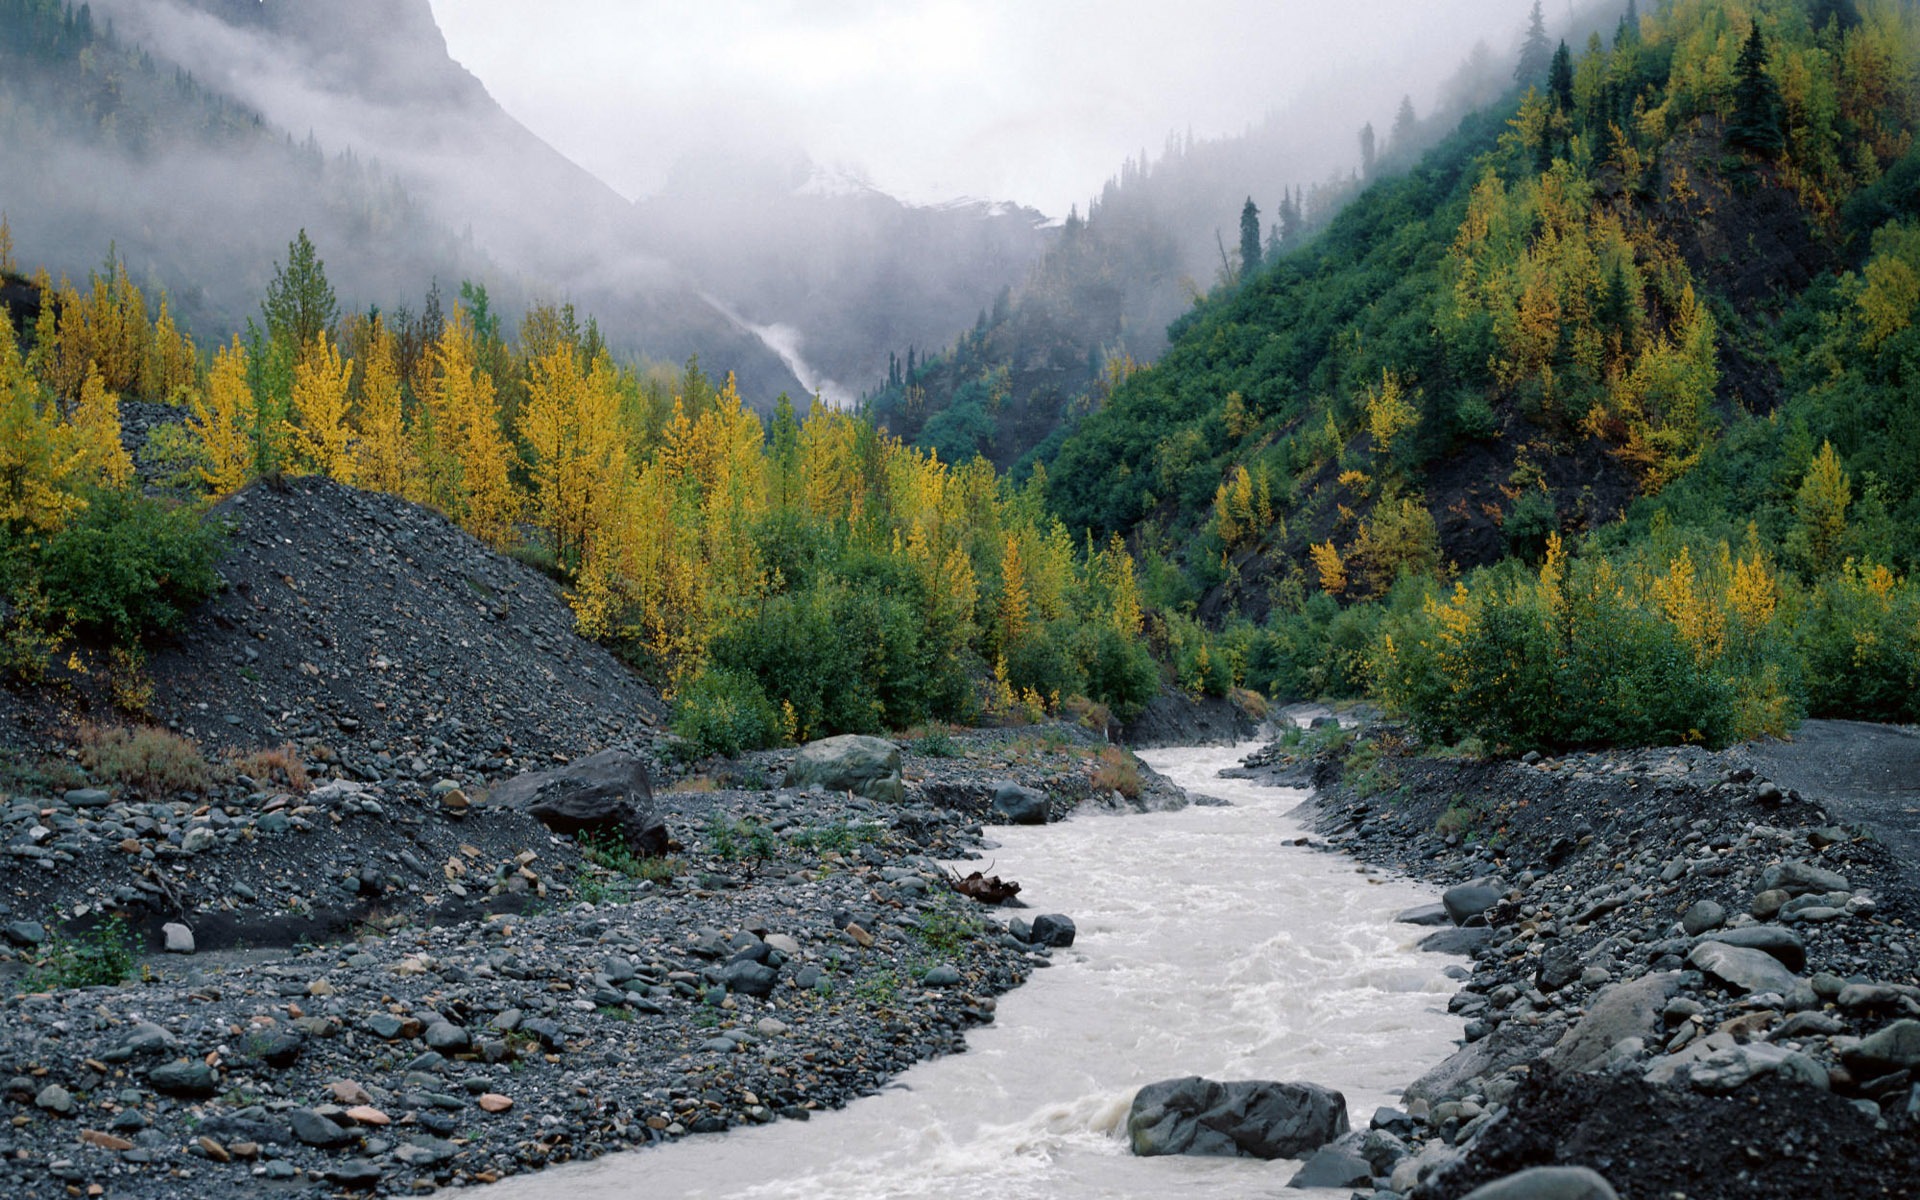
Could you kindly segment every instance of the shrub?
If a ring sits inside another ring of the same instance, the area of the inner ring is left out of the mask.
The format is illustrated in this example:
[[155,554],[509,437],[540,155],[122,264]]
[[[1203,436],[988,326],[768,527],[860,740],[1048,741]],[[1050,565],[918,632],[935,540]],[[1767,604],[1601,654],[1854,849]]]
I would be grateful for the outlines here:
[[753,675],[723,667],[709,667],[680,689],[675,698],[672,730],[688,743],[698,758],[717,753],[728,757],[778,744],[782,731],[780,717]]
[[1130,800],[1138,799],[1143,790],[1143,781],[1137,760],[1123,748],[1109,745],[1101,748],[1091,779],[1093,786],[1101,792],[1117,792]]
[[30,991],[116,985],[126,980],[132,973],[136,957],[136,942],[123,916],[114,913],[88,931],[71,936],[62,933],[52,921],[48,922],[49,936],[26,986]]
[[42,586],[53,609],[66,613],[78,629],[103,635],[118,643],[130,644],[175,627],[187,609],[210,595],[219,583],[215,568],[223,547],[223,532],[190,508],[169,506],[130,490],[92,492],[86,508],[72,523],[51,537],[40,552],[38,566]]
[[285,743],[278,747],[264,748],[230,759],[228,766],[236,775],[243,775],[260,783],[283,786],[290,792],[302,794],[310,790],[311,781],[302,757],[292,743]]
[[211,779],[211,771],[199,748],[183,737],[156,726],[108,726],[89,723],[82,723],[76,732],[81,764],[98,779],[131,787],[153,796],[205,789]]

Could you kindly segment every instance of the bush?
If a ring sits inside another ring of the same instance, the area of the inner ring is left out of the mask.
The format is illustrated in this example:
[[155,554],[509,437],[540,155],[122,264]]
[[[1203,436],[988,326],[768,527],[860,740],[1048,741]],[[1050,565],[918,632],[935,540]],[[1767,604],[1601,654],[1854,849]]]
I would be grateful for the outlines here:
[[780,717],[756,680],[748,674],[722,667],[710,667],[681,688],[676,698],[671,729],[691,745],[697,758],[716,753],[729,757],[780,743],[782,731]]
[[1090,781],[1097,791],[1116,792],[1130,800],[1138,799],[1143,790],[1143,781],[1137,760],[1123,748],[1109,745],[1102,747]]
[[48,922],[49,936],[26,986],[30,991],[118,985],[132,974],[136,956],[135,938],[122,915],[113,914],[90,930],[71,936],[62,933],[52,921]]
[[284,786],[290,792],[303,794],[310,789],[311,781],[302,757],[292,743],[286,743],[278,747],[265,748],[234,757],[228,765],[232,771],[263,784]]
[[183,737],[154,726],[124,727],[83,723],[76,734],[82,765],[99,780],[134,787],[151,797],[204,789],[211,780],[211,771],[199,748]]
[[1816,716],[1883,721],[1912,721],[1920,717],[1920,588],[1897,580],[1883,568],[1847,562],[1841,570],[1819,581],[1800,620],[1795,641],[1803,660],[1808,711]]
[[188,608],[212,594],[218,583],[215,567],[223,548],[223,532],[190,508],[169,506],[130,490],[91,492],[86,509],[69,525],[51,537],[40,552],[38,567],[41,585],[51,606],[66,613],[79,630],[101,634],[125,645],[173,629]]

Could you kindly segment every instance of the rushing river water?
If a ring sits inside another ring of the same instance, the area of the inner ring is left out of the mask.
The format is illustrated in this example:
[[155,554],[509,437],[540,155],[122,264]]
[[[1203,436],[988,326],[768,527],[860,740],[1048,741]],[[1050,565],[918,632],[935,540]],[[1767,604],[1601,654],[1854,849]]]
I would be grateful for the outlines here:
[[486,1189],[487,1200],[635,1200],[672,1197],[739,1197],[820,1200],[1310,1196],[1283,1188],[1295,1164],[1197,1158],[1136,1159],[1127,1152],[1123,1126],[1132,1094],[1141,1084],[1180,1075],[1313,1081],[1343,1091],[1357,1126],[1415,1076],[1451,1052],[1460,1023],[1446,1014],[1451,959],[1412,950],[1422,930],[1391,922],[1396,911],[1435,899],[1432,888],[1362,872],[1347,858],[1280,843],[1305,831],[1287,815],[1304,793],[1214,777],[1254,747],[1157,750],[1140,756],[1191,792],[1231,802],[1145,816],[1082,814],[1054,826],[992,828],[994,873],[1021,881],[1033,912],[1065,912],[1077,920],[1078,941],[1001,1000],[995,1024],[968,1032],[968,1052],[915,1066],[887,1091],[807,1122],[779,1122],[541,1172]]

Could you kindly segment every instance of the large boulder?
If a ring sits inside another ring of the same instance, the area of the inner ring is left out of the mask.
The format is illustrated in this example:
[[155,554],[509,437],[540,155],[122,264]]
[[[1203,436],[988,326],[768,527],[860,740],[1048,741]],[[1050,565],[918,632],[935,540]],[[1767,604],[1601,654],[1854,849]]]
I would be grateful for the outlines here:
[[1778,959],[1763,950],[1731,945],[1721,941],[1707,940],[1694,945],[1688,955],[1688,963],[1739,992],[1746,993],[1776,992],[1784,996],[1794,991],[1801,980]]
[[1434,1104],[1460,1092],[1465,1084],[1482,1076],[1492,1076],[1512,1066],[1534,1059],[1565,1031],[1565,1024],[1555,1021],[1534,1025],[1510,1020],[1501,1024],[1488,1036],[1471,1042],[1408,1085],[1402,1098],[1407,1104],[1420,1099]]
[[558,833],[615,839],[640,856],[661,856],[669,850],[669,834],[656,809],[646,765],[639,757],[624,749],[607,749],[552,770],[522,774],[492,788],[491,801],[521,809]]
[[991,803],[990,816],[999,823],[1039,825],[1047,822],[1050,800],[1045,792],[1009,782],[998,788]]
[[842,735],[811,742],[799,750],[786,779],[787,786],[800,787],[816,784],[828,791],[848,791],[870,799],[897,803],[905,800],[900,751],[895,744],[882,738],[860,735]]
[[1315,1084],[1262,1081],[1217,1082],[1196,1076],[1157,1082],[1142,1088],[1132,1102],[1127,1126],[1133,1152],[1143,1157],[1176,1154],[1252,1157],[1266,1160],[1301,1157],[1349,1131],[1344,1097],[1338,1092]]
[[1608,987],[1596,996],[1585,1014],[1552,1051],[1551,1064],[1561,1074],[1581,1073],[1604,1065],[1615,1046],[1633,1036],[1651,1040],[1664,1028],[1664,1006],[1677,993],[1680,983],[1680,972],[1661,972]]

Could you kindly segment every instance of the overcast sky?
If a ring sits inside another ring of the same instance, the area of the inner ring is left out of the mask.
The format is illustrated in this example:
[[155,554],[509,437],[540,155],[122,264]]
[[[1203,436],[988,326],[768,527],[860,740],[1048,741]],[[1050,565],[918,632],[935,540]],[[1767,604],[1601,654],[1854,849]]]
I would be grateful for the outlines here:
[[[923,202],[969,197],[1020,201],[1057,216],[1092,193],[1128,156],[1189,128],[1202,137],[1233,133],[1333,76],[1365,80],[1377,90],[1349,118],[1385,129],[1403,92],[1425,113],[1436,87],[1483,37],[1503,62],[1526,20],[1528,0],[724,0],[431,0],[452,52],[523,124],[632,198],[655,191],[678,156],[718,141],[734,148],[801,149],[821,163],[853,167],[896,196]],[[1549,0],[1549,16],[1565,16],[1566,0]]]

